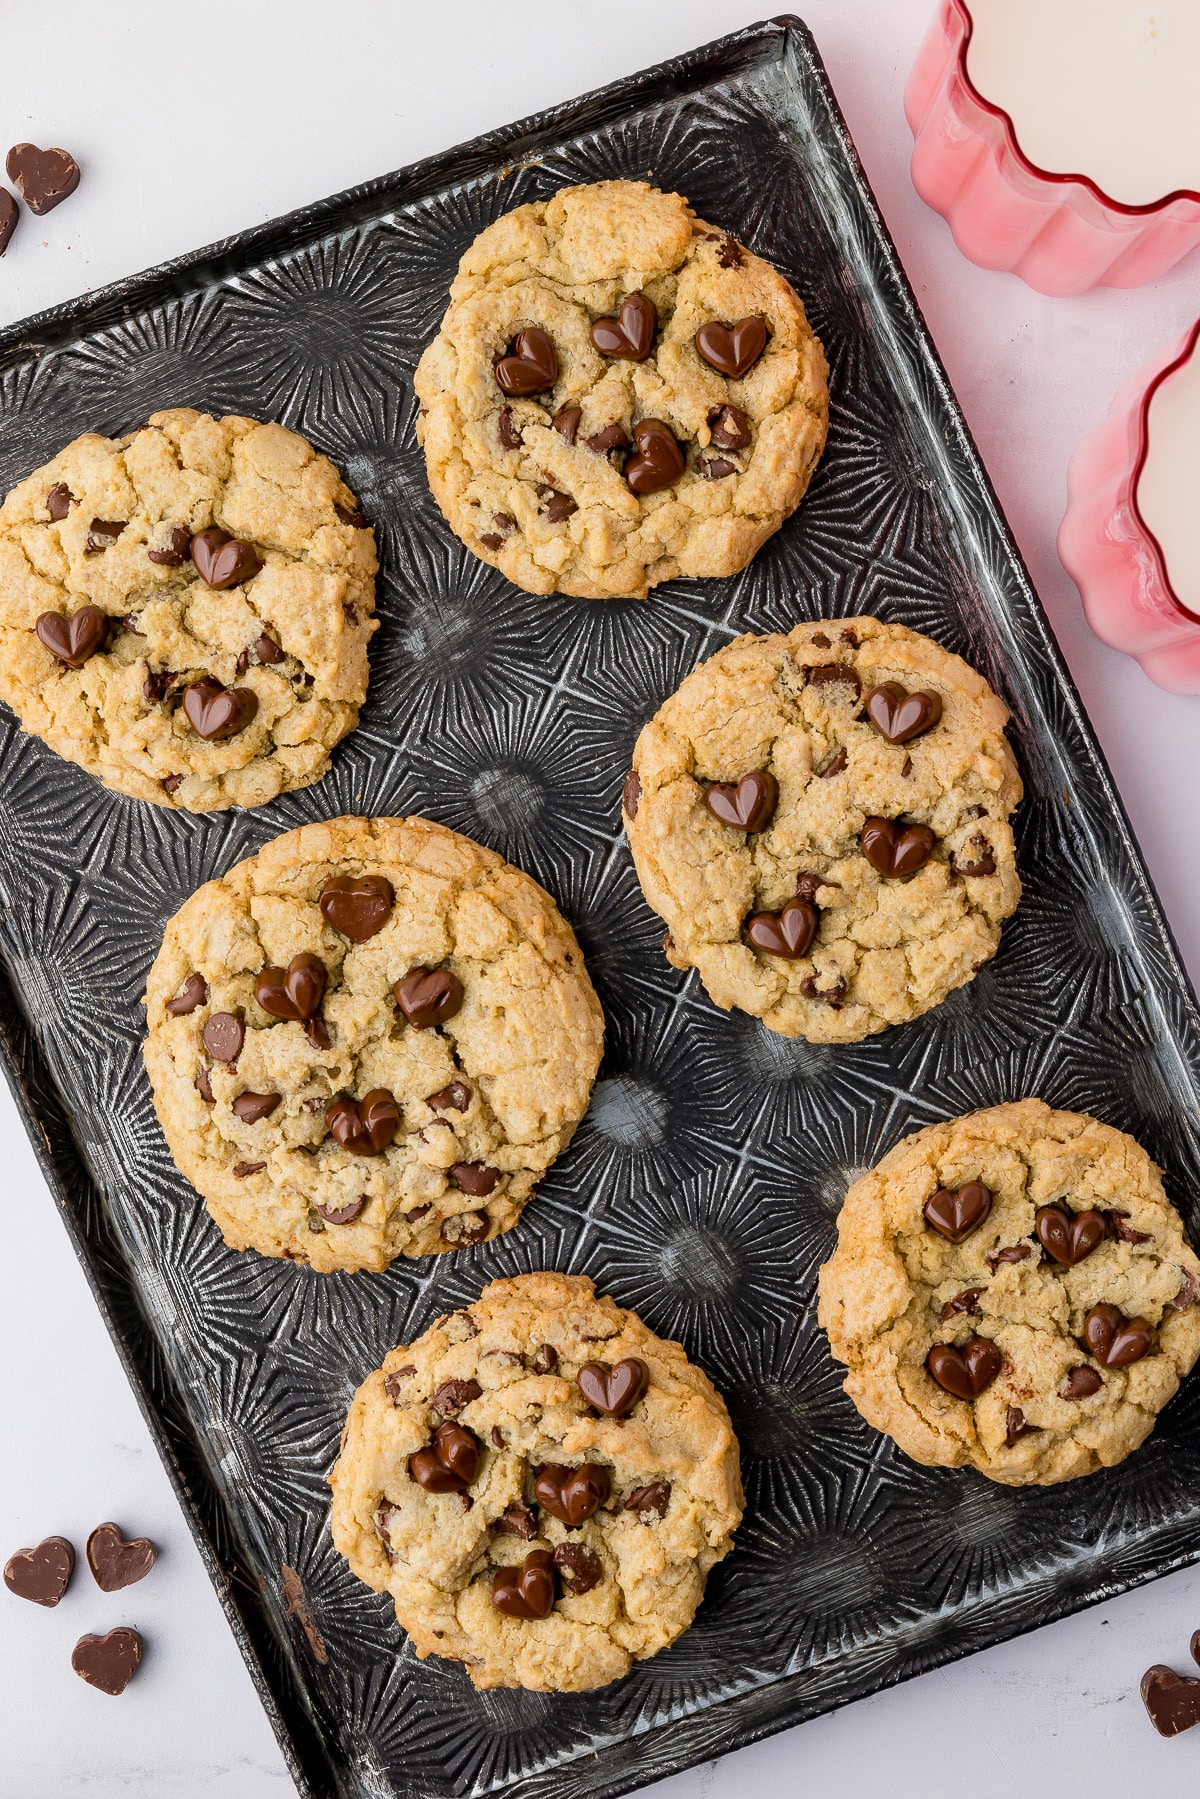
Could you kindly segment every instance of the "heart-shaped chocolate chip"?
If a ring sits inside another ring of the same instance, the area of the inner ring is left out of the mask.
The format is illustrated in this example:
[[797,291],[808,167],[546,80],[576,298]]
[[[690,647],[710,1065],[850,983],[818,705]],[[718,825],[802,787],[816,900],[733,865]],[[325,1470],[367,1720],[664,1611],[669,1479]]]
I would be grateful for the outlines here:
[[444,1422],[435,1433],[430,1444],[409,1457],[408,1464],[411,1476],[424,1490],[434,1493],[462,1493],[472,1484],[478,1470],[480,1450],[479,1441],[470,1430],[456,1423]]
[[450,1181],[460,1190],[473,1197],[486,1197],[494,1191],[501,1178],[501,1171],[480,1162],[461,1162],[453,1165],[447,1170]]
[[472,1089],[465,1083],[457,1080],[450,1082],[448,1086],[427,1097],[425,1103],[438,1114],[451,1110],[464,1112],[469,1108],[472,1097]]
[[538,1503],[570,1528],[578,1528],[610,1497],[611,1479],[609,1470],[602,1465],[586,1463],[574,1468],[553,1464],[545,1464],[536,1476],[534,1492]]
[[622,301],[617,316],[597,319],[591,326],[591,338],[596,349],[605,357],[641,362],[651,354],[658,323],[656,308],[647,295],[636,291]]
[[716,783],[708,789],[705,797],[708,810],[721,822],[746,832],[762,832],[771,821],[778,803],[778,782],[769,771],[759,770],[745,775],[736,783]]
[[1104,1384],[1103,1377],[1094,1369],[1084,1363],[1069,1370],[1064,1386],[1060,1389],[1060,1398],[1070,1401],[1082,1401],[1100,1391]]
[[336,1097],[326,1106],[326,1119],[330,1132],[343,1147],[352,1153],[365,1155],[382,1153],[392,1142],[399,1128],[400,1114],[394,1095],[385,1088],[375,1088],[357,1101],[345,1093]]
[[77,669],[103,645],[109,625],[108,616],[99,608],[89,603],[67,618],[54,612],[43,613],[36,619],[35,630],[40,641],[61,664]]
[[546,1618],[553,1608],[555,1596],[553,1559],[550,1551],[534,1550],[527,1555],[520,1567],[497,1568],[493,1578],[492,1601],[496,1609],[512,1617],[525,1620]]
[[727,404],[709,410],[707,420],[712,444],[718,448],[738,451],[748,448],[752,440],[752,428],[746,414],[736,407]]
[[866,696],[865,707],[871,723],[887,741],[897,745],[907,743],[931,729],[939,722],[942,714],[942,702],[939,696],[925,690],[907,691],[899,683],[887,682],[872,688]]
[[0,189],[0,258],[4,254],[12,237],[19,219],[19,209],[13,196],[5,189]]
[[149,1573],[157,1558],[157,1548],[148,1537],[126,1540],[117,1524],[107,1522],[95,1528],[88,1538],[86,1548],[87,1561],[98,1586],[105,1592],[115,1592],[138,1582]]
[[685,458],[669,426],[659,419],[647,418],[640,421],[633,427],[637,450],[626,462],[624,472],[630,490],[640,495],[649,495],[671,486],[685,471]]
[[193,563],[201,577],[210,588],[220,590],[248,581],[260,571],[262,564],[252,544],[232,536],[218,527],[210,527],[191,537],[190,553]]
[[254,1124],[271,1115],[281,1102],[281,1095],[277,1093],[259,1093],[247,1091],[234,1098],[230,1109],[238,1119],[247,1124]]
[[440,1025],[456,1015],[463,1005],[464,991],[461,981],[449,969],[432,970],[418,965],[394,984],[393,991],[397,1003],[410,1025],[419,1030]]
[[909,877],[919,871],[929,859],[935,844],[934,832],[927,826],[919,823],[904,824],[900,821],[871,815],[865,821],[859,837],[863,853],[870,865],[885,878]]
[[819,915],[816,907],[807,898],[795,897],[788,901],[778,914],[765,912],[752,915],[746,926],[749,941],[762,951],[790,960],[799,959],[806,955],[815,937],[819,924]]
[[611,1366],[595,1362],[585,1364],[578,1373],[578,1385],[583,1398],[598,1410],[615,1417],[624,1417],[631,1411],[646,1391],[649,1384],[649,1371],[641,1360],[632,1357],[623,1359]]
[[518,331],[507,352],[495,360],[494,369],[496,380],[503,392],[511,397],[526,397],[552,388],[558,377],[557,355],[552,341],[545,331],[535,326]]
[[1092,1307],[1085,1316],[1083,1334],[1089,1350],[1102,1366],[1113,1368],[1126,1366],[1143,1358],[1153,1346],[1154,1338],[1153,1326],[1143,1317],[1126,1317],[1114,1304],[1100,1303]]
[[197,734],[205,741],[226,740],[239,733],[251,723],[258,711],[258,698],[252,690],[243,688],[226,689],[214,679],[208,677],[184,687],[182,699],[184,712]]
[[31,143],[23,142],[15,145],[9,150],[6,161],[6,171],[29,208],[35,215],[44,216],[74,192],[80,181],[80,170],[74,158],[64,149],[55,147],[43,150]]
[[702,325],[696,333],[696,347],[702,359],[711,367],[728,378],[737,379],[743,377],[762,355],[768,340],[767,327],[761,318],[745,317],[731,327],[714,321]]
[[84,1634],[72,1650],[71,1665],[75,1672],[90,1685],[111,1696],[118,1696],[123,1692],[139,1665],[143,1646],[141,1637],[135,1630],[122,1627],[111,1630],[106,1635]]
[[3,1570],[4,1584],[13,1594],[45,1607],[56,1607],[66,1591],[74,1571],[75,1555],[72,1543],[60,1536],[50,1536],[33,1548],[19,1550],[10,1557]]
[[985,1221],[990,1212],[993,1199],[992,1193],[982,1182],[972,1181],[955,1190],[939,1189],[930,1196],[923,1209],[925,1219],[939,1234],[952,1243],[958,1243]]
[[1200,1679],[1193,1677],[1181,1677],[1165,1664],[1155,1664],[1142,1675],[1140,1686],[1143,1703],[1153,1725],[1160,1735],[1170,1738],[1200,1723]]
[[322,916],[334,929],[354,943],[364,942],[381,930],[391,915],[395,897],[392,883],[384,877],[375,875],[333,877],[323,887],[318,904]]
[[1070,1266],[1076,1265],[1092,1253],[1106,1237],[1105,1217],[1099,1212],[1089,1210],[1073,1215],[1054,1205],[1038,1207],[1035,1217],[1036,1234],[1043,1247],[1056,1262]]
[[580,1596],[592,1590],[599,1582],[603,1574],[603,1567],[599,1556],[581,1545],[560,1542],[553,1551],[553,1562],[569,1595]]
[[310,952],[301,952],[291,958],[286,970],[276,966],[265,967],[255,981],[255,994],[259,1005],[271,1015],[285,1020],[305,1022],[315,1017],[321,1006],[326,990],[328,970],[320,957]]
[[960,1347],[950,1344],[935,1345],[929,1350],[925,1365],[932,1379],[945,1391],[958,1398],[970,1401],[978,1398],[997,1376],[1002,1365],[1002,1354],[995,1344],[977,1335],[973,1335]]
[[225,1012],[219,1012],[211,1015],[203,1027],[202,1040],[207,1051],[216,1060],[228,1063],[235,1062],[241,1051],[244,1041],[244,1024],[239,1014]]

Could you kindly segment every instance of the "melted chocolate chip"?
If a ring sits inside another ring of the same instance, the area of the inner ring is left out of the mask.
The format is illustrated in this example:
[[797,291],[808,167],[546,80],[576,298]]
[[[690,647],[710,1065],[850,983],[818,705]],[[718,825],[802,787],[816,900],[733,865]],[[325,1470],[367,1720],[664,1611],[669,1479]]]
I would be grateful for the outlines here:
[[60,482],[51,487],[46,496],[46,508],[52,522],[59,522],[66,517],[71,506],[78,503],[68,486]]
[[241,1015],[236,1013],[219,1012],[212,1014],[203,1027],[202,1040],[205,1048],[215,1060],[227,1063],[235,1062],[243,1046],[245,1033]]
[[571,1595],[580,1596],[592,1590],[602,1578],[603,1568],[599,1557],[592,1551],[580,1545],[559,1543],[553,1551],[553,1561],[560,1574],[565,1588]]
[[566,404],[557,411],[552,422],[554,428],[568,445],[574,445],[582,416],[582,410],[578,405]]
[[199,973],[195,972],[188,976],[178,994],[165,1005],[166,1012],[177,1016],[189,1014],[207,1002],[209,991],[207,983]]
[[624,1503],[624,1509],[635,1513],[642,1524],[649,1525],[662,1521],[668,1510],[672,1488],[671,1482],[663,1480],[637,1487],[629,1495]]
[[175,526],[171,528],[168,543],[163,547],[146,551],[148,560],[157,565],[172,567],[180,566],[190,559],[191,534],[185,526]]
[[430,1404],[446,1418],[455,1418],[469,1404],[481,1396],[483,1388],[473,1379],[452,1379],[444,1382],[434,1391]]

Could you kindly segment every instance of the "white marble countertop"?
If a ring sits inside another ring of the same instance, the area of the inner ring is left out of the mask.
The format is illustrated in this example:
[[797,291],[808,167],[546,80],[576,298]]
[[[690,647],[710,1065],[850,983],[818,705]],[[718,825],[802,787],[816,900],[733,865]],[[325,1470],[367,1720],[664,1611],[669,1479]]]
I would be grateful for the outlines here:
[[[0,268],[0,319],[16,319],[702,43],[765,15],[763,0],[464,0],[434,8],[374,0],[201,0],[188,7],[144,0],[31,7],[2,0],[6,135],[71,148],[85,170],[78,193],[44,220],[25,213]],[[285,1799],[293,1787],[7,1094],[0,1093],[4,1252],[0,1260],[0,1555],[59,1531],[81,1546],[91,1526],[110,1517],[160,1543],[161,1562],[144,1584],[106,1598],[83,1573],[55,1612],[0,1595],[0,1799],[114,1799],[118,1795]],[[1194,980],[1200,979],[1200,791],[1195,774],[1200,702],[1160,694],[1131,663],[1094,641],[1054,550],[1069,452],[1105,412],[1116,387],[1195,317],[1200,291],[1196,258],[1152,288],[1054,301],[968,264],[911,189],[901,88],[935,0],[808,0],[804,7],[880,203],[1110,763]],[[887,1791],[890,1799],[932,1799],[964,1789],[976,1799],[1063,1798],[1200,1781],[1200,1733],[1165,1743],[1151,1731],[1135,1692],[1142,1669],[1159,1659],[1187,1668],[1187,1640],[1200,1625],[1200,1568],[1173,1577],[662,1784],[661,1799]],[[70,1673],[69,1651],[80,1633],[133,1623],[148,1637],[147,1663],[119,1702],[95,1693]]]

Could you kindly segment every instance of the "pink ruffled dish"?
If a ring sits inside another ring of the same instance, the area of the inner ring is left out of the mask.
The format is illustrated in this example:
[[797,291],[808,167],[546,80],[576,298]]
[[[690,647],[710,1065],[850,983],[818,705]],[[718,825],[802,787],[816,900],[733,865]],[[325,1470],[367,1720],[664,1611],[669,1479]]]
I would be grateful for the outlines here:
[[1019,148],[1010,114],[981,97],[967,73],[967,50],[973,26],[967,0],[941,0],[939,11],[921,47],[905,92],[905,111],[915,139],[911,168],[914,185],[923,199],[947,219],[957,245],[968,258],[984,267],[1016,273],[1037,290],[1050,295],[1078,294],[1100,285],[1132,287],[1154,280],[1200,243],[1200,193],[1184,189],[1142,207],[1112,200],[1087,176],[1051,173],[1034,165]]
[[1058,537],[1059,557],[1079,588],[1089,625],[1102,641],[1135,657],[1149,677],[1160,687],[1179,694],[1200,694],[1200,617],[1181,603],[1172,586],[1162,547],[1140,513],[1136,492],[1148,451],[1148,422],[1151,403],[1161,384],[1189,361],[1200,340],[1199,320],[1179,342],[1134,377],[1118,394],[1103,425],[1080,444],[1068,465],[1068,505]]

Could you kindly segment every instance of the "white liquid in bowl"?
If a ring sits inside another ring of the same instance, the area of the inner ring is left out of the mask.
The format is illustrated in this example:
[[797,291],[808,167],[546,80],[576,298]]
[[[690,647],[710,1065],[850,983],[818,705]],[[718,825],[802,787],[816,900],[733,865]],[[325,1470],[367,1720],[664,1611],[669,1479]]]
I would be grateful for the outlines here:
[[1160,384],[1150,404],[1147,423],[1147,453],[1137,490],[1138,510],[1160,544],[1174,594],[1189,610],[1200,614],[1200,349]]
[[965,0],[975,28],[967,52],[967,72],[981,95],[1010,114],[1020,149],[1035,166],[1052,173],[1086,175],[1110,198],[1132,206],[1150,204],[1179,189],[1200,190],[1200,0],[1160,0],[1150,5],[1133,0]]

